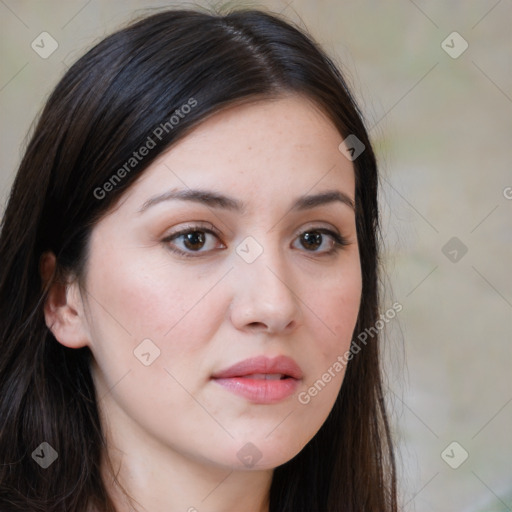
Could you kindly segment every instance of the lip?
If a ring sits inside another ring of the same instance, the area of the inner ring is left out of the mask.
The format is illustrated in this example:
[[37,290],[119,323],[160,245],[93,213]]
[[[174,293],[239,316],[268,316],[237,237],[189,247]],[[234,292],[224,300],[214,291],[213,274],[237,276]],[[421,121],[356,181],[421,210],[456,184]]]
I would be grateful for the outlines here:
[[[217,373],[212,376],[213,380],[235,394],[243,397],[253,403],[262,404],[270,404],[279,402],[294,394],[303,375],[302,370],[294,360],[285,356],[279,356],[271,359],[265,356],[259,356],[241,361],[232,366]],[[277,380],[265,379],[264,375],[275,375],[280,373],[284,378]],[[250,378],[252,374],[256,378]]]

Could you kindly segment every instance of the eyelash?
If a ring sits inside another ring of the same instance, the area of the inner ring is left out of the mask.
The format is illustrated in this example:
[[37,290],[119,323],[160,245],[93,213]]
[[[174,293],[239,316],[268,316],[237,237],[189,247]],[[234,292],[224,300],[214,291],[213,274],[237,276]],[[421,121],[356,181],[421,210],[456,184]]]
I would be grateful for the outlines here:
[[[171,234],[163,239],[162,242],[166,243],[169,250],[182,256],[192,258],[201,256],[204,252],[206,254],[211,251],[198,251],[186,252],[171,246],[169,242],[173,241],[181,236],[195,232],[208,233],[213,235],[219,239],[219,234],[214,230],[198,225],[190,225],[179,231]],[[322,256],[333,256],[343,247],[349,245],[348,240],[344,237],[336,232],[325,228],[313,228],[311,229],[307,229],[297,234],[297,238],[307,233],[320,233],[324,235],[328,235],[333,239],[334,243],[333,248],[325,252],[319,252],[318,254]],[[318,251],[305,251],[314,254]]]

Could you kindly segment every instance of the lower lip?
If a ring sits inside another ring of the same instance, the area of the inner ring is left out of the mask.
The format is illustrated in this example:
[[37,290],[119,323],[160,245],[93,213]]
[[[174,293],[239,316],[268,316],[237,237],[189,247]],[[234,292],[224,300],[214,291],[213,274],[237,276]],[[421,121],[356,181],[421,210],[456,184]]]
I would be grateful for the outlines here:
[[214,379],[215,381],[230,391],[249,400],[250,402],[258,404],[270,404],[279,402],[293,395],[298,387],[299,381],[292,378],[288,378],[279,380],[256,379],[237,377],[231,378],[222,378]]

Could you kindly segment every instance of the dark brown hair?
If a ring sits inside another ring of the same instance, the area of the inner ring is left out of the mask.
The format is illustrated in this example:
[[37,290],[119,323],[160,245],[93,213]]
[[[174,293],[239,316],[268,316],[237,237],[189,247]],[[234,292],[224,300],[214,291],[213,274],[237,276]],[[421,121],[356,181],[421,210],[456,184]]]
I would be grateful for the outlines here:
[[[88,348],[73,350],[59,344],[45,324],[43,305],[51,283],[43,287],[38,268],[41,253],[51,250],[57,257],[57,271],[52,282],[68,275],[80,276],[86,260],[89,235],[96,222],[106,214],[155,158],[210,115],[236,103],[296,93],[311,99],[330,118],[343,137],[354,134],[367,148],[354,162],[356,182],[356,222],[363,282],[361,304],[353,339],[379,319],[378,292],[378,250],[377,165],[361,115],[338,68],[304,32],[273,15],[255,10],[239,10],[224,14],[174,10],[151,15],[105,38],[75,63],[56,86],[41,115],[18,170],[3,219],[0,242],[0,504],[3,511],[85,512],[92,503],[102,512],[115,510],[100,476],[100,462],[105,447],[89,365],[91,354]],[[270,493],[270,512],[396,512],[395,464],[382,387],[378,335],[355,357],[349,363],[337,401],[321,429],[298,455],[275,470]],[[113,184],[108,194],[97,193],[146,141],[150,134],[193,98],[196,103],[186,116],[154,140],[156,147]],[[35,463],[30,454],[44,440],[59,453],[59,462],[44,470]]]

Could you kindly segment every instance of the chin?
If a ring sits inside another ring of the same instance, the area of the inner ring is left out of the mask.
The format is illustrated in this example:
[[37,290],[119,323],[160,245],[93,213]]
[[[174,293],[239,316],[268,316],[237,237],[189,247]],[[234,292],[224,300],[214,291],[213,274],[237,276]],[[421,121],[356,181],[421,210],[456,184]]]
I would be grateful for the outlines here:
[[272,470],[284,464],[294,458],[304,447],[309,442],[310,438],[299,440],[291,434],[286,440],[280,438],[279,440],[262,437],[258,439],[254,437],[241,442],[236,442],[235,457],[231,467],[236,470]]

